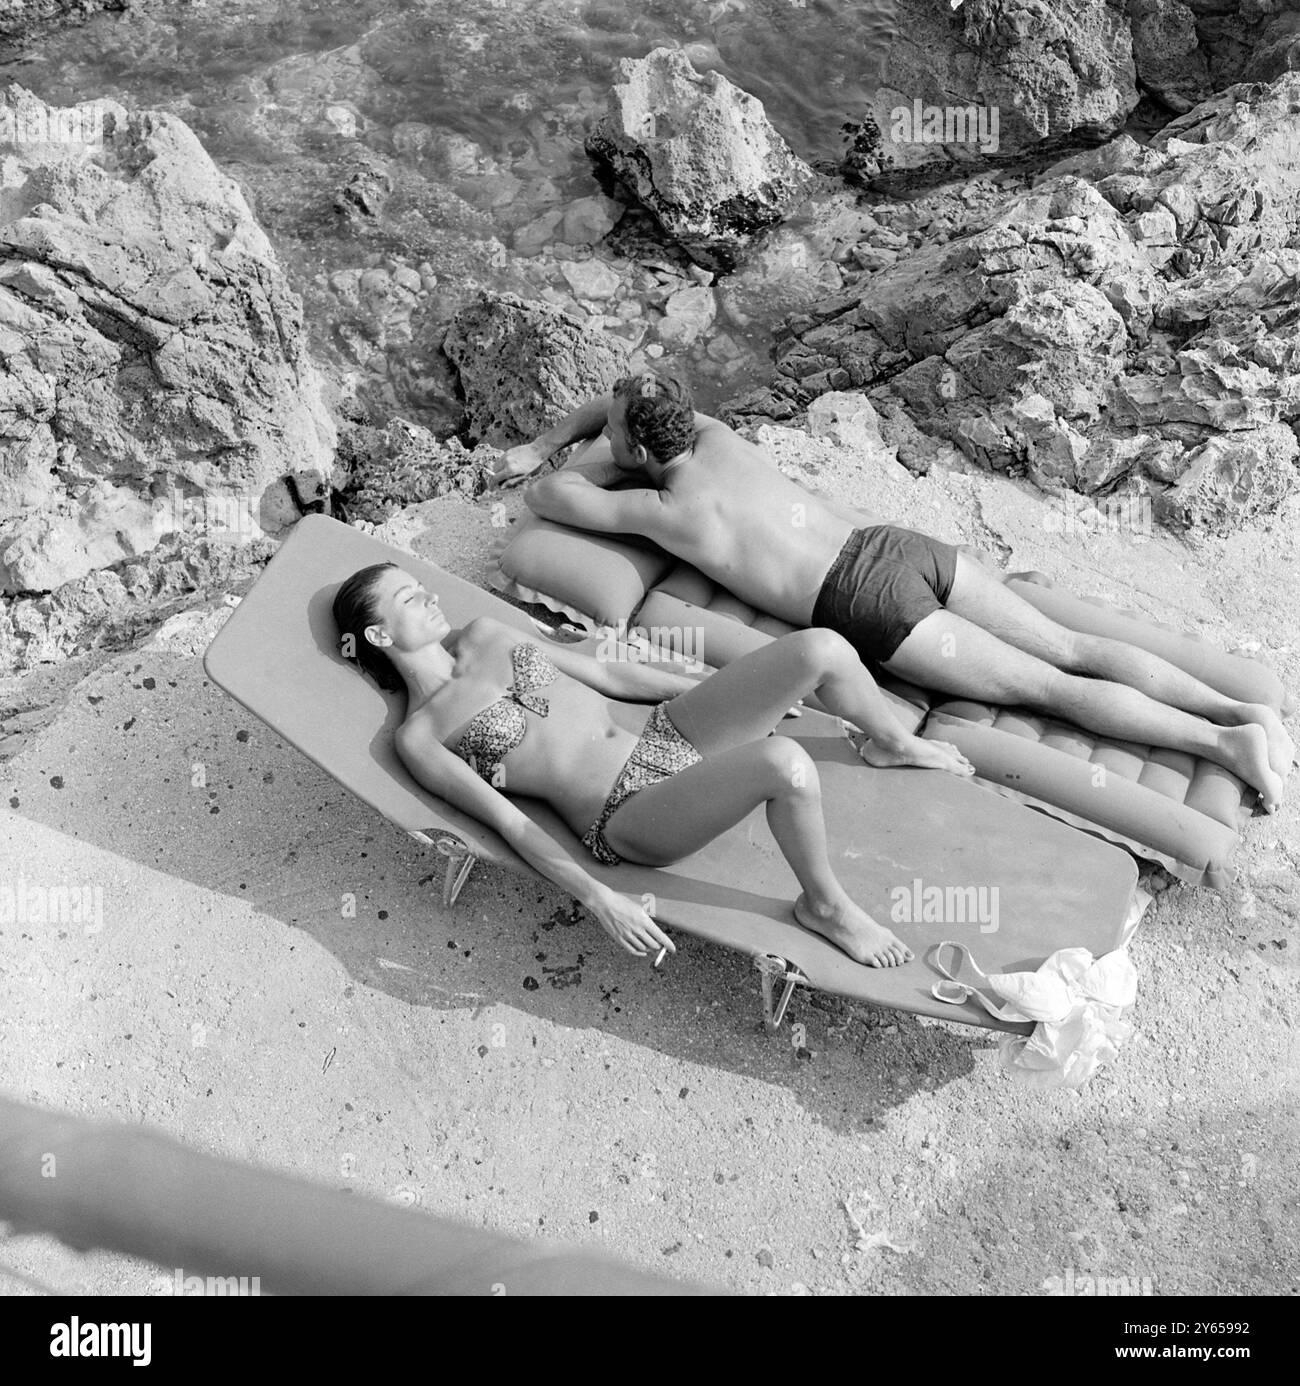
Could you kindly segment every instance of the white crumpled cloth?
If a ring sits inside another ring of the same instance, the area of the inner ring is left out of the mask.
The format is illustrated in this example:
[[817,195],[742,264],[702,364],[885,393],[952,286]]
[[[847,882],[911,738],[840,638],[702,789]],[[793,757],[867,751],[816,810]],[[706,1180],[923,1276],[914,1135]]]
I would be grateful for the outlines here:
[[[1137,974],[1124,946],[1097,958],[1082,947],[1059,950],[1048,957],[1036,971],[984,975],[966,945],[946,941],[938,946],[937,965],[955,983],[956,979],[942,962],[942,949],[951,948],[967,952],[971,967],[1004,1004],[996,1005],[982,991],[964,982],[956,985],[998,1019],[1012,1022],[1037,1021],[1031,1035],[1007,1034],[999,1046],[1002,1064],[1017,1078],[1038,1088],[1080,1087],[1129,1040],[1134,1028],[1122,1015],[1136,1000]],[[959,995],[939,996],[946,1000],[965,999]]]
[[1069,948],[1050,955],[1037,971],[989,975],[987,984],[1010,1004],[1002,1008],[1005,1018],[1038,1021],[1031,1035],[1004,1035],[1000,1048],[1002,1064],[1017,1078],[1037,1087],[1080,1087],[1105,1063],[1114,1058],[1134,1029],[1121,1015],[1136,1000],[1137,974],[1125,947],[1096,958],[1085,948]]

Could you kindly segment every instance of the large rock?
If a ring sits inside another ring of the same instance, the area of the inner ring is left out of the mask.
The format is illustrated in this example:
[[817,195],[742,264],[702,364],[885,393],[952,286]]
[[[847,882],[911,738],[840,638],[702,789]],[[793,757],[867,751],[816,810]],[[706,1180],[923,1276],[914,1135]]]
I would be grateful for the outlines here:
[[78,21],[97,10],[124,11],[130,7],[132,0],[0,0],[0,38],[22,42],[64,21]]
[[1186,470],[1174,486],[1156,496],[1155,511],[1157,517],[1177,527],[1196,528],[1219,534],[1229,533],[1244,521],[1274,511],[1296,489],[1300,479],[1297,463],[1300,447],[1292,427],[1275,423],[1264,427],[1216,435],[1189,456]]
[[1300,422],[1300,329],[1292,310],[1300,277],[1300,92],[1300,75],[1288,73],[1269,86],[1240,85],[1205,102],[1166,127],[1148,148],[1126,137],[1049,169],[1033,189],[1010,196],[993,214],[978,214],[946,243],[926,245],[878,272],[856,276],[845,291],[788,320],[776,347],[777,374],[768,388],[731,405],[731,417],[788,418],[829,391],[866,390],[884,417],[900,403],[921,432],[954,445],[980,465],[1026,472],[1043,486],[1102,490],[1136,480],[1169,499],[1156,510],[1171,522],[1220,530],[1273,508],[1300,483],[1288,437]]
[[[13,85],[0,98],[11,142],[0,146],[0,347],[0,592],[44,591],[155,545],[184,501],[217,500],[247,536],[278,528],[297,517],[280,479],[290,472],[328,472],[335,433],[321,398],[319,378],[305,351],[300,307],[236,184],[217,170],[187,126],[170,116],[92,102],[60,113]],[[32,141],[32,128],[56,137]]]
[[265,536],[245,544],[195,533],[172,532],[144,557],[127,559],[85,575],[39,597],[0,597],[0,678],[93,650],[129,647],[169,617],[205,599],[211,599],[246,585],[258,574],[275,551],[276,543]]
[[623,187],[658,219],[665,232],[705,268],[723,271],[734,267],[755,234],[781,220],[798,202],[812,174],[769,123],[760,102],[716,72],[698,73],[681,49],[660,48],[641,59],[621,60],[622,81],[611,89],[608,114],[587,137],[588,153],[609,164]]
[[490,448],[467,449],[455,437],[441,441],[427,429],[409,421],[394,418],[384,429],[362,425],[345,430],[340,437],[339,456],[352,472],[342,495],[348,518],[379,524],[400,509],[458,491],[471,500],[486,492],[498,453]]
[[1139,84],[1173,110],[1183,113],[1210,95],[1211,87],[1205,57],[1200,48],[1194,15],[1181,0],[1128,0],[1134,56]]
[[605,392],[628,370],[629,350],[623,342],[555,307],[509,294],[483,293],[452,320],[442,348],[458,370],[465,399],[466,429],[471,438],[505,448],[528,440],[586,401]]
[[1296,66],[1300,47],[1300,16],[1291,0],[1185,0],[1187,7],[1194,14],[1200,44],[1207,57],[1212,87],[1219,90],[1240,81],[1270,81]]
[[939,162],[965,162],[991,153],[1010,154],[1070,135],[1104,139],[1118,130],[1138,101],[1129,21],[1124,5],[1108,0],[969,0],[957,7],[928,0],[898,0],[893,25],[908,40],[890,43],[852,157],[858,172],[870,174],[882,167],[900,169]]

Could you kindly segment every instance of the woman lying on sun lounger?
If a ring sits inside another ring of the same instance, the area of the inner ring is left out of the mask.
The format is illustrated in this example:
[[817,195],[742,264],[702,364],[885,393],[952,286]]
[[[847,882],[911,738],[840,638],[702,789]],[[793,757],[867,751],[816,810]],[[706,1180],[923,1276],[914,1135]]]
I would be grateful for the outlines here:
[[771,831],[803,890],[793,906],[796,920],[868,966],[897,966],[914,956],[904,943],[851,901],[829,866],[816,765],[796,741],[770,733],[793,704],[813,693],[828,711],[861,729],[871,740],[858,748],[870,764],[934,768],[965,776],[974,770],[955,747],[906,733],[846,639],[821,627],[791,633],[699,680],[657,664],[601,660],[569,648],[541,649],[501,622],[482,617],[453,632],[434,595],[394,564],[378,564],[354,573],[341,587],[332,606],[344,653],[388,690],[408,693],[407,713],[394,744],[411,775],[433,793],[494,829],[526,861],[585,905],[614,939],[636,956],[674,946],[639,904],[594,880],[500,791],[527,795],[549,803],[600,862],[666,866],[697,851],[764,803]]

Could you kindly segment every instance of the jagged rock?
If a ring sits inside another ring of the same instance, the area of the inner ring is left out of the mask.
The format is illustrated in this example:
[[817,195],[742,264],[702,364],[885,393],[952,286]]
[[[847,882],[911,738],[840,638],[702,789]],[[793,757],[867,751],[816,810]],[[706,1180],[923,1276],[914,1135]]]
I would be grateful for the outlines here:
[[626,190],[658,219],[665,232],[705,268],[722,271],[734,267],[755,233],[777,222],[797,203],[812,173],[768,122],[760,102],[716,72],[698,73],[681,49],[659,48],[640,59],[623,59],[619,65],[623,80],[611,89],[608,114],[587,138],[588,153],[609,165]]
[[575,296],[580,299],[603,301],[612,297],[617,293],[621,282],[618,274],[602,261],[593,259],[584,261],[560,260],[557,265]]
[[79,21],[97,10],[124,11],[131,7],[132,0],[0,0],[0,38],[21,41],[28,39],[58,24],[69,21]]
[[1015,450],[1022,453],[1027,472],[1037,485],[1049,490],[1058,484],[1074,488],[1078,483],[1078,468],[1087,451],[1087,439],[1066,419],[1059,417],[1053,402],[1041,394],[1034,393],[1020,399],[1002,413]]
[[481,446],[471,451],[454,438],[440,440],[423,426],[395,418],[383,429],[358,424],[340,435],[339,455],[352,472],[342,495],[349,519],[381,523],[399,509],[457,491],[472,500],[486,491],[498,451]]
[[898,397],[886,390],[872,391],[871,401],[876,410],[878,425],[887,447],[895,450],[899,462],[915,475],[927,475],[934,466],[951,467],[961,461],[959,451],[949,443],[921,431]]
[[669,296],[664,305],[665,317],[656,325],[659,338],[667,345],[677,348],[689,347],[712,326],[716,313],[716,301],[712,289],[702,286],[688,286],[677,290]]
[[349,220],[377,220],[393,190],[393,178],[382,161],[370,155],[348,178],[334,195],[333,204],[336,211]]
[[335,435],[304,342],[300,306],[236,184],[217,170],[187,126],[167,114],[127,111],[112,101],[55,111],[18,86],[0,95],[0,109],[17,122],[81,119],[86,139],[78,144],[25,141],[4,145],[4,199],[0,228],[0,592],[51,590],[94,569],[151,548],[164,530],[156,522],[159,501],[174,494],[220,497],[240,508],[253,526],[273,529],[294,513],[279,479],[291,471],[328,468]]
[[943,354],[948,367],[960,377],[962,385],[989,403],[1034,395],[1046,399],[1058,414],[1073,418],[1096,416],[1098,403],[1122,368],[1128,337],[1123,319],[1100,288],[1079,280],[1065,280],[1015,301],[995,320],[971,328]]
[[[1296,68],[1300,61],[1300,14],[1289,5],[1260,23],[1242,55],[1244,62],[1235,79],[1247,81],[1270,81],[1282,73]],[[1263,11],[1264,7],[1263,3],[1251,7],[1257,12]]]
[[1300,447],[1292,428],[1281,423],[1218,435],[1190,454],[1186,471],[1176,484],[1155,496],[1154,515],[1165,523],[1186,528],[1193,527],[1224,535],[1240,527],[1243,521],[1272,511],[1300,485],[1300,469],[1296,468]]
[[515,295],[484,292],[453,319],[442,348],[458,370],[465,401],[467,431],[472,438],[506,448],[528,440],[584,402],[609,390],[618,378],[627,373],[629,354],[626,344],[545,303],[526,300]]
[[1100,192],[1125,216],[1143,212],[1158,204],[1168,208],[1176,219],[1180,248],[1169,268],[1181,280],[1211,266],[1233,264],[1246,268],[1257,259],[1288,246],[1300,223],[1300,152],[1296,144],[1300,126],[1300,76],[1289,73],[1268,86],[1241,85],[1219,93],[1161,129],[1134,175],[1117,172],[1097,185]]
[[276,542],[264,536],[247,543],[192,533],[172,533],[140,559],[122,559],[112,565],[86,574],[40,597],[0,597],[0,676],[23,673],[40,664],[55,662],[93,649],[114,649],[127,646],[177,612],[249,582],[274,554]]
[[870,177],[872,164],[900,169],[936,162],[964,162],[988,153],[1011,154],[1070,135],[1104,138],[1116,132],[1140,99],[1134,82],[1133,49],[1126,7],[1103,0],[1076,0],[1069,4],[1008,3],[1004,0],[967,0],[958,8],[925,0],[899,0],[890,24],[908,40],[890,45],[863,126],[873,130],[869,142],[857,135],[849,157]]
[[1049,190],[1018,199],[982,232],[922,251],[871,277],[868,296],[846,293],[825,303],[777,346],[777,364],[786,388],[800,404],[829,389],[863,388],[887,382],[926,430],[956,442],[961,420],[986,414],[993,405],[1032,392],[1044,394],[1068,417],[1097,413],[1097,396],[1122,369],[1126,316],[1138,332],[1146,329],[1153,278],[1116,213],[1088,185],[1070,179]]
[[1218,90],[1242,81],[1270,81],[1296,66],[1295,46],[1300,37],[1300,17],[1289,0],[1183,0],[1195,18],[1200,44],[1207,58],[1212,88]]
[[602,195],[595,195],[574,200],[562,209],[562,216],[557,239],[572,245],[594,244],[604,238],[613,228],[623,213],[623,207],[615,201]]
[[886,451],[886,443],[881,433],[879,417],[869,400],[860,394],[834,392],[817,398],[808,408],[806,422],[808,430],[814,437],[826,437],[843,446],[865,451]]
[[[300,515],[319,513],[329,515],[332,511],[332,475],[318,470],[292,472],[285,476],[284,481],[291,501]],[[337,468],[337,454],[334,462]]]
[[1128,0],[1135,66],[1139,83],[1167,106],[1178,112],[1185,112],[1210,94],[1211,86],[1204,55],[1199,46],[1194,15],[1181,0]]
[[726,403],[720,408],[719,415],[724,422],[739,431],[766,423],[783,424],[795,418],[800,412],[797,404],[785,393],[771,388],[759,388],[748,392]]
[[1148,433],[1138,433],[1130,436],[1104,437],[1091,442],[1086,453],[1077,463],[1077,485],[1082,492],[1089,493],[1106,490],[1126,475],[1141,473],[1162,481],[1173,481],[1182,471],[1181,448],[1173,442]]
[[1232,512],[1244,521],[1281,499],[1299,483],[1276,425],[1300,424],[1300,330],[1293,309],[1300,282],[1300,79],[1290,72],[1268,87],[1238,86],[1205,102],[1167,126],[1148,148],[1124,136],[1106,148],[1070,157],[946,243],[928,244],[876,273],[851,276],[844,291],[787,320],[774,348],[777,371],[770,388],[734,403],[731,414],[786,418],[828,391],[865,390],[883,416],[892,398],[923,433],[953,444],[982,465],[1026,471],[1042,484],[1100,491],[1137,477],[1157,492],[1178,485],[1163,513],[1191,524],[1224,525]]

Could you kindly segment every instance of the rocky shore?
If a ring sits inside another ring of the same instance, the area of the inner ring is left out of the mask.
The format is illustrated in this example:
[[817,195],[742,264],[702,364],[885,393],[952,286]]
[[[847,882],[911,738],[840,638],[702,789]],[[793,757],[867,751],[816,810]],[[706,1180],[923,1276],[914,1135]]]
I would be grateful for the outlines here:
[[[817,400],[850,394],[882,447],[912,471],[987,469],[1026,479],[1068,510],[1150,515],[1172,529],[1224,535],[1277,510],[1297,482],[1295,336],[1289,312],[1300,218],[1294,151],[1300,78],[1285,69],[1282,15],[1251,14],[1260,42],[1247,51],[1216,18],[1171,2],[1135,5],[1125,21],[1099,1],[1066,6],[1054,21],[1078,58],[1069,80],[1044,55],[1045,35],[1008,29],[1008,12],[969,0],[925,44],[924,70],[891,47],[879,90],[840,166],[795,155],[755,98],[716,72],[699,44],[623,60],[605,99],[519,116],[540,137],[509,167],[472,141],[408,120],[368,133],[363,99],[378,100],[380,53],[408,31],[382,13],[354,45],[275,61],[250,89],[249,134],[314,154],[290,163],[280,199],[319,176],[331,191],[330,268],[298,293],[241,190],[176,114],[132,110],[111,97],[60,110],[11,85],[0,109],[13,154],[0,238],[0,310],[9,340],[0,449],[0,667],[17,670],[97,640],[84,585],[136,566],[167,535],[248,546],[320,508],[372,518],[452,489],[478,495],[490,460],[474,448],[511,446],[629,369],[676,368],[733,424],[802,426]],[[969,111],[1001,110],[997,151],[928,137],[965,91]],[[1123,126],[1155,101],[1166,113],[1156,133],[1138,139]],[[518,213],[552,174],[550,209],[520,224]],[[899,14],[925,35],[935,16],[904,0]],[[898,126],[867,161],[862,129],[886,130]],[[55,139],[61,122],[81,121],[84,142]]]

